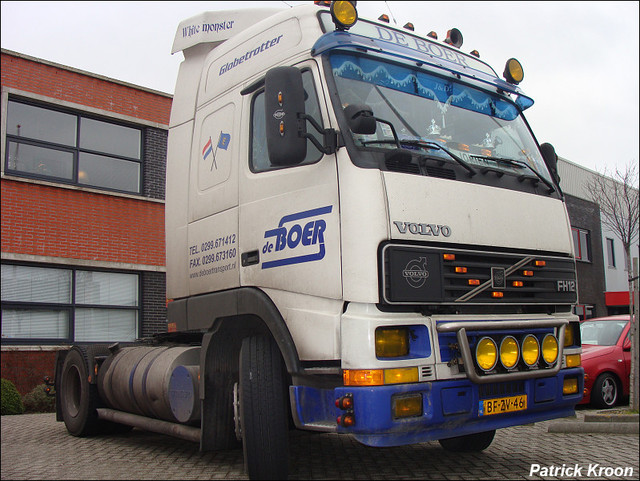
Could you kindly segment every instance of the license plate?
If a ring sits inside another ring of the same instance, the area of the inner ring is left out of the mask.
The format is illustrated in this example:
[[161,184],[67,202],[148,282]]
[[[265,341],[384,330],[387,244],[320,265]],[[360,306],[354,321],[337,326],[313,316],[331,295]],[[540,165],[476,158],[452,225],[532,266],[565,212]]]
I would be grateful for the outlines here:
[[527,395],[519,395],[510,397],[490,399],[481,400],[479,403],[479,416],[499,414],[523,410],[527,409]]

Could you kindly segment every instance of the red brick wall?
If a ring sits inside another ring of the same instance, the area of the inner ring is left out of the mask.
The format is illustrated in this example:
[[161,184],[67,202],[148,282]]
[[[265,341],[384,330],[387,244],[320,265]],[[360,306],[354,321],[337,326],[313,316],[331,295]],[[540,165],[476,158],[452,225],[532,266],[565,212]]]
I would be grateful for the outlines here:
[[[164,228],[164,204],[112,195],[88,192],[33,183],[1,179],[1,251],[6,253],[161,266],[165,265]],[[168,126],[172,98],[78,72],[2,52],[0,73],[1,85],[59,100],[99,109]],[[44,375],[53,377],[55,351],[26,349],[2,351],[2,377],[14,382],[20,393],[24,395],[43,382]]]
[[168,125],[172,99],[149,92],[75,72],[2,53],[1,58],[1,87],[10,87],[61,100],[71,102],[137,118]]
[[21,395],[25,395],[38,385],[43,384],[44,376],[54,377],[55,361],[56,351],[3,351],[1,355],[1,377],[12,381]]
[[163,266],[165,262],[164,233],[164,208],[163,204],[20,182],[3,179],[1,183],[2,208],[1,217],[1,251],[9,253]]

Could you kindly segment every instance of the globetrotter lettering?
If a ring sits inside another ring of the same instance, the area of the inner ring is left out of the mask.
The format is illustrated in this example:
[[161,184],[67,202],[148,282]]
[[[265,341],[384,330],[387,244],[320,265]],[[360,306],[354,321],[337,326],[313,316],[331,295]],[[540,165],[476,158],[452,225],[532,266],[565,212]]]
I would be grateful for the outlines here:
[[[274,255],[279,258],[262,263],[262,269],[266,269],[281,266],[320,260],[325,257],[325,243],[324,234],[327,227],[325,220],[319,217],[331,213],[332,205],[285,216],[281,219],[277,228],[266,231],[263,237],[268,240],[262,249],[263,255],[267,257]],[[312,247],[317,245],[317,249]]]
[[404,222],[398,221],[393,221],[398,230],[402,234],[406,234],[406,233],[423,235],[428,236],[436,236],[451,237],[451,230],[449,226],[443,225]]
[[265,42],[256,48],[248,51],[243,55],[234,59],[233,61],[225,64],[220,68],[219,75],[220,76],[237,66],[257,55],[278,44],[284,35],[279,35],[279,36]]

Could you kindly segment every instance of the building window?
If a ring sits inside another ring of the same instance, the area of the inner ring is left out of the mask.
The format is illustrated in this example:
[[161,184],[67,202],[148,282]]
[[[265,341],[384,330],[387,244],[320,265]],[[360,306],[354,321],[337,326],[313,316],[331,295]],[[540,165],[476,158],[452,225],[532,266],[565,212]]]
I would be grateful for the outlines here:
[[139,276],[135,274],[68,268],[56,268],[7,264],[1,264],[2,340],[24,341],[29,340],[63,342],[99,342],[132,341],[138,337],[138,321],[140,317],[140,297]]
[[5,172],[17,175],[130,193],[140,193],[142,182],[142,133],[140,129],[88,117],[83,114],[59,111],[43,106],[11,99],[7,104],[6,146]]
[[615,256],[614,245],[614,240],[610,238],[606,238],[607,255],[608,263],[608,267],[616,268]]
[[580,260],[582,261],[589,262],[592,260],[591,253],[591,240],[589,231],[577,228],[572,228],[573,240],[574,244],[575,256],[576,260]]

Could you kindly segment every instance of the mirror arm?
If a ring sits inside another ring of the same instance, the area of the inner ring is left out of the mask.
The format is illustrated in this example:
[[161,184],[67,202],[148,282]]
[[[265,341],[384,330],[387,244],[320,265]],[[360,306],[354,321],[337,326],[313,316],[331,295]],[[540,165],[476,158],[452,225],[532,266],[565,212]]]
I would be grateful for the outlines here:
[[310,140],[317,149],[327,155],[334,154],[337,150],[339,142],[338,141],[338,133],[333,129],[323,129],[314,118],[307,114],[298,114],[299,119],[308,121],[314,128],[317,132],[323,135],[323,145],[312,134],[306,133],[300,133],[301,136]]

